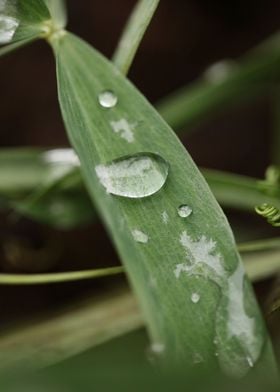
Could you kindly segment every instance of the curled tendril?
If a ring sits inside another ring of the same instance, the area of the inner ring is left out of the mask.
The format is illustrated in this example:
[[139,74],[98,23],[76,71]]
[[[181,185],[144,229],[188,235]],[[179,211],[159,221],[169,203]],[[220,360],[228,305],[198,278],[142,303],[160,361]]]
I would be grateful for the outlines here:
[[266,203],[264,203],[261,205],[256,207],[255,210],[258,214],[267,219],[267,222],[271,224],[272,226],[276,227],[280,227],[280,210],[277,208],[273,206]]

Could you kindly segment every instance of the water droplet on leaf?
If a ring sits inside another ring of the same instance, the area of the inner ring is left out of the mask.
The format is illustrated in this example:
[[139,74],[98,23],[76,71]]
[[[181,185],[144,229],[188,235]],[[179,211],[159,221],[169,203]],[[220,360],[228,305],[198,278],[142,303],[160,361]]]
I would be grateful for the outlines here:
[[147,243],[149,239],[148,235],[141,231],[142,230],[135,229],[133,231],[132,229],[132,234],[135,241],[142,243]]
[[198,303],[200,299],[200,295],[197,293],[192,293],[191,297],[191,301],[194,303]]
[[12,40],[15,33],[19,25],[19,21],[16,19],[12,17],[4,15],[0,15],[0,44],[6,44],[10,42]]
[[116,106],[118,99],[116,95],[111,91],[110,90],[106,90],[106,91],[101,92],[98,97],[98,100],[101,106],[105,108],[112,108]]
[[169,165],[163,158],[156,154],[150,153],[140,153],[135,155],[127,156],[115,160],[110,163],[96,166],[95,171],[101,183],[106,189],[107,192],[114,195],[130,198],[143,198],[152,195],[160,190],[166,182],[169,169]]
[[180,207],[179,205],[178,211],[178,215],[183,218],[189,217],[192,213],[192,208],[187,205],[181,205]]

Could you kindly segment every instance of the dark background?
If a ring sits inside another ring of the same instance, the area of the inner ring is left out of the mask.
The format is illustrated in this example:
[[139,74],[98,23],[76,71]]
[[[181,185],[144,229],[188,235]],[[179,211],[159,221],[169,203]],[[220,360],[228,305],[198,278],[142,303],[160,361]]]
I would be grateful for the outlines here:
[[[280,1],[275,0],[162,0],[158,10],[139,50],[128,76],[152,103],[156,101],[177,88],[192,82],[212,63],[225,58],[237,58],[280,28]],[[54,60],[50,48],[43,42],[37,42],[10,55],[0,59],[0,107],[1,147],[30,146],[69,146],[59,111],[56,93]],[[272,122],[271,111],[271,100],[266,96],[228,110],[198,127],[197,132],[183,139],[189,151],[198,165],[262,177],[269,160],[269,146]],[[1,247],[6,239],[24,237],[47,248],[54,238],[60,243],[61,256],[55,270],[64,270],[97,267],[104,264],[111,265],[118,261],[100,222],[92,226],[65,233],[22,219],[13,224],[3,215],[0,225]],[[135,2],[131,0],[84,0],[80,1],[68,0],[69,18],[68,29],[85,39],[108,57],[112,55],[124,24]],[[98,289],[111,283],[107,280],[26,288],[0,287],[0,304],[2,325],[21,317],[25,318],[35,313],[42,312],[56,304],[73,298],[88,290]],[[2,250],[0,261],[3,270],[10,270]]]

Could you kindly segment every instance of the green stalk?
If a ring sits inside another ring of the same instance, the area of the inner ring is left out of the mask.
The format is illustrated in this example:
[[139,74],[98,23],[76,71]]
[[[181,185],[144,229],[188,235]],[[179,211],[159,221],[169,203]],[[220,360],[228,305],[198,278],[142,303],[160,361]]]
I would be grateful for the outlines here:
[[149,24],[159,4],[159,0],[139,0],[129,18],[114,54],[112,60],[117,68],[124,74],[126,75],[130,67]]
[[85,270],[69,272],[50,273],[36,274],[16,274],[0,273],[0,285],[31,285],[57,283],[88,279],[97,278],[114,275],[122,273],[123,271],[122,267],[112,267],[108,268],[89,270]]

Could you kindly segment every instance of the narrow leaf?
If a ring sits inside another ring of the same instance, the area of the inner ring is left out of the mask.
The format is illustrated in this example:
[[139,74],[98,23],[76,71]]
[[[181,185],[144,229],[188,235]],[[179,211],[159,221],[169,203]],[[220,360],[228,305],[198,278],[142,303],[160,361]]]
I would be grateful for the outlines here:
[[[78,154],[89,191],[114,241],[143,309],[149,332],[154,343],[161,347],[161,359],[177,366],[193,366],[199,357],[201,366],[215,370],[219,367],[227,374],[236,377],[244,376],[253,367],[258,368],[257,363],[274,373],[275,368],[273,355],[256,301],[244,273],[231,231],[223,214],[202,176],[186,151],[172,131],[140,93],[104,58],[84,42],[71,34],[67,33],[52,41],[56,56],[59,98],[63,116],[71,142]],[[150,194],[156,180],[159,185],[156,193]]]
[[118,69],[126,75],[135,56],[135,55],[144,35],[149,24],[156,10],[160,0],[138,0],[138,1],[133,11],[130,16],[128,21],[125,27],[121,38],[120,39],[112,60]]
[[0,285],[31,285],[57,283],[97,278],[114,275],[124,272],[123,271],[122,267],[113,267],[111,268],[97,269],[91,270],[87,270],[67,272],[52,273],[34,274],[16,274],[0,273]]

